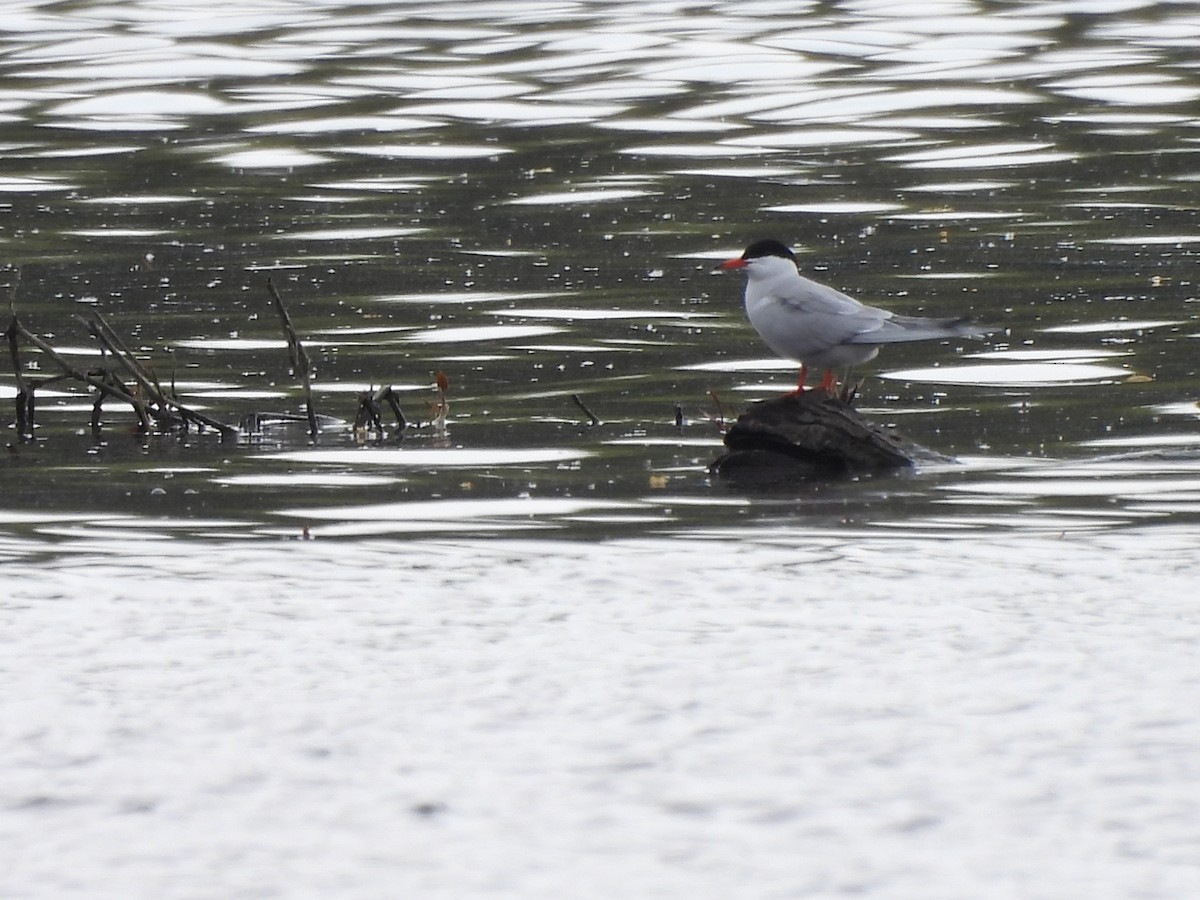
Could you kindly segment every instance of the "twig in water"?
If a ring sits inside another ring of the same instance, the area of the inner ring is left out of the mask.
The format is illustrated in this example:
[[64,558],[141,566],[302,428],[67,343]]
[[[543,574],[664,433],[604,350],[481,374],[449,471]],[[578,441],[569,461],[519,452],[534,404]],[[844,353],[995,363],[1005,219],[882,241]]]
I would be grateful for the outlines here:
[[[157,379],[143,368],[102,316],[97,313],[91,319],[83,320],[85,324],[101,346],[102,352],[107,351],[134,380],[159,408],[164,415],[169,415],[169,403],[158,388]],[[148,409],[142,395],[137,389],[129,390],[110,373],[106,373],[106,381],[117,384],[135,400],[135,406],[146,430],[148,430]]]
[[26,382],[22,369],[19,352],[18,333],[18,323],[15,313],[6,331],[17,391],[16,398],[16,427],[19,439],[23,441],[31,439],[33,435],[35,406],[33,390]]
[[15,304],[21,276],[21,271],[20,267],[15,265],[11,267],[13,272],[13,280],[9,289],[9,294],[10,316],[15,319],[16,317],[16,309]]
[[727,429],[725,416],[722,403],[716,393],[710,390],[708,396],[715,406],[715,416],[710,416],[710,419],[715,422],[720,432],[724,433]]
[[382,391],[382,398],[377,395],[377,399],[385,399],[396,418],[398,431],[401,434],[408,424],[400,406],[398,395],[392,387],[390,385]]
[[35,408],[34,387],[27,384],[21,367],[18,338],[18,322],[15,309],[16,297],[20,279],[20,267],[13,266],[13,281],[10,286],[9,297],[11,320],[6,332],[17,390],[15,400],[17,421],[16,426],[19,440],[23,441],[33,439]]
[[401,409],[396,391],[389,385],[360,395],[358,411],[355,422],[356,433],[369,427],[374,430],[378,439],[382,439],[384,432],[380,404],[386,402],[395,416],[399,436],[407,426],[407,421]]
[[[195,423],[213,428],[221,433],[223,438],[237,438],[237,429],[188,407],[165,395],[155,373],[142,366],[103,317],[96,312],[86,323],[90,331],[97,340],[135,380],[141,389],[151,400],[151,405],[144,402],[136,391],[127,391],[136,401],[135,406],[148,411],[160,424]],[[106,380],[116,381],[111,374]]]
[[[19,399],[25,406],[24,424],[31,433],[33,426],[33,388],[45,383],[67,377],[96,390],[100,394],[93,406],[92,423],[93,429],[99,428],[100,405],[105,397],[112,397],[130,405],[138,416],[140,431],[150,431],[152,418],[161,426],[174,426],[191,421],[214,428],[225,438],[236,437],[238,430],[164,397],[153,375],[142,368],[99,315],[86,324],[101,345],[102,350],[111,353],[134,378],[138,385],[128,389],[113,373],[106,371],[81,371],[46,342],[31,332],[14,316],[6,332],[19,384],[24,383],[28,390]],[[21,376],[18,349],[21,341],[34,347],[57,365],[64,374],[35,383],[26,382]],[[149,403],[141,397],[143,393],[152,399]]]
[[354,424],[354,430],[355,440],[361,443],[365,441],[368,429],[374,431],[377,440],[381,440],[383,431],[379,408],[375,398],[375,391],[362,392],[359,396],[359,405]]
[[308,419],[310,436],[315,440],[319,434],[312,397],[310,363],[307,354],[292,324],[290,316],[273,283],[272,279],[267,277],[267,288],[275,309],[278,314],[287,340],[292,368],[301,376]]
[[70,377],[94,388],[104,394],[130,404],[138,414],[142,429],[149,429],[149,420],[144,405],[118,382],[111,384],[108,379],[80,371],[58,353],[46,342],[36,336],[23,326],[18,319],[14,318],[10,326],[21,340],[35,347],[53,361]]
[[[123,399],[130,403],[139,419],[138,431],[143,434],[152,431],[151,412],[143,400],[141,392],[138,388],[130,389],[115,374],[105,368],[98,374],[104,384],[113,390],[111,394],[103,390],[98,390],[93,405],[90,426],[94,435],[98,435],[101,429],[101,416],[103,403],[107,396],[114,396]],[[179,420],[172,418],[164,420],[160,409],[155,415],[156,419],[160,424],[177,424]]]
[[594,427],[600,424],[600,420],[596,416],[584,403],[577,394],[572,394],[571,398],[575,405],[589,418],[589,426]]

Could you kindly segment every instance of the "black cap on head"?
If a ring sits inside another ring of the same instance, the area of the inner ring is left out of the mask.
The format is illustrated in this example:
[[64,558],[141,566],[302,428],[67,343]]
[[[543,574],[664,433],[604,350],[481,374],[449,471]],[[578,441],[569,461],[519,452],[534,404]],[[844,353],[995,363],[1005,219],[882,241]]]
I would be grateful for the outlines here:
[[776,239],[763,239],[754,242],[748,246],[742,255],[742,259],[749,259],[770,256],[776,256],[794,260],[794,253],[785,245]]

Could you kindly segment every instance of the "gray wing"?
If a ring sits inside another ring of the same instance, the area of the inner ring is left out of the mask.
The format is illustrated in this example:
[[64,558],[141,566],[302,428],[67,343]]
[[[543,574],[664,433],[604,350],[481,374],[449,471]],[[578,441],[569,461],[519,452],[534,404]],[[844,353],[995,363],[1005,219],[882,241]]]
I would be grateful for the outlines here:
[[795,345],[811,344],[816,349],[844,343],[875,343],[873,339],[865,336],[877,333],[893,315],[885,310],[865,305],[846,294],[801,276],[799,284],[786,296],[776,298],[782,312],[802,314],[802,320],[793,326],[804,335],[797,334],[792,340]]
[[898,315],[883,309],[866,305],[844,293],[801,276],[800,283],[792,294],[775,299],[783,308],[805,314],[805,330],[831,344],[844,343],[866,345],[942,339],[953,337],[979,337],[989,332],[968,318],[933,318]]
[[861,344],[878,344],[941,339],[956,337],[981,337],[989,331],[969,318],[936,318],[905,316],[889,313],[869,327],[846,339],[846,343]]
[[891,315],[883,310],[866,306],[855,299],[830,287],[801,276],[794,290],[787,295],[778,297],[779,302],[788,308],[808,314],[826,314],[835,316],[864,317],[864,322]]

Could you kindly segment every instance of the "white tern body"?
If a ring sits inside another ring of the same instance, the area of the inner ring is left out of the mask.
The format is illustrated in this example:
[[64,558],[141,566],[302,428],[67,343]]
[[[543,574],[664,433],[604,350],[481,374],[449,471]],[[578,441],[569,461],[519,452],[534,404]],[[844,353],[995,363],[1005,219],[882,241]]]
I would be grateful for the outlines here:
[[800,275],[791,251],[778,241],[766,240],[753,243],[741,257],[722,263],[720,270],[744,269],[748,274],[744,298],[748,320],[773,352],[806,367],[825,369],[824,386],[829,387],[833,371],[853,367],[876,357],[882,344],[983,335],[986,331],[965,318],[944,319],[904,316],[866,305],[841,292]]

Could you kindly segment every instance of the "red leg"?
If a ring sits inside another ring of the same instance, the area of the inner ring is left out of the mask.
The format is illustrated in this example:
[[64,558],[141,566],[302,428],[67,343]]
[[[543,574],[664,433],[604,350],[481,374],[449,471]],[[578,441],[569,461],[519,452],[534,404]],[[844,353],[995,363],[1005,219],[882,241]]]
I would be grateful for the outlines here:
[[831,394],[836,391],[836,372],[831,368],[824,370],[823,377],[818,389],[827,393]]
[[796,395],[803,393],[804,387],[806,382],[808,371],[807,366],[801,364],[799,372],[797,388],[792,393]]

